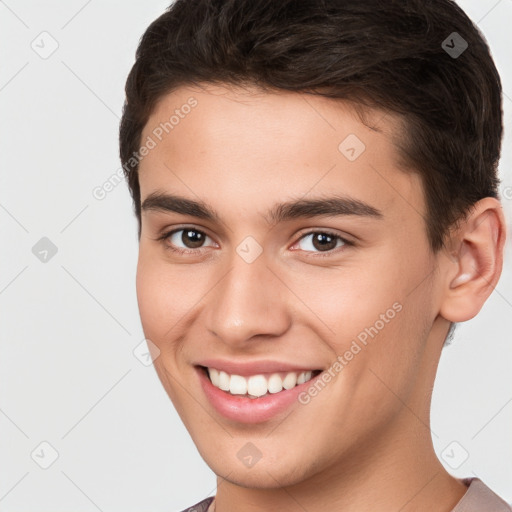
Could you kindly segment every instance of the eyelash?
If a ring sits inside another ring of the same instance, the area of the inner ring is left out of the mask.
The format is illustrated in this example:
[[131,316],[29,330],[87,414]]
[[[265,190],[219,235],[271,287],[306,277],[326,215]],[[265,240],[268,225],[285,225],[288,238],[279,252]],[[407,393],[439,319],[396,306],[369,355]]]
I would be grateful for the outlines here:
[[[307,236],[314,234],[325,234],[342,241],[345,246],[355,246],[354,242],[346,239],[335,233],[328,230],[313,230],[302,234],[294,245]],[[157,241],[164,242],[173,234],[180,231],[189,230],[194,231],[208,237],[208,235],[200,230],[190,227],[182,227],[182,228],[170,230],[164,233],[156,239]],[[165,249],[181,255],[193,254],[197,254],[201,252],[200,249],[183,249],[174,247],[166,243],[164,244]],[[308,257],[330,257],[344,246],[327,251],[314,253]]]

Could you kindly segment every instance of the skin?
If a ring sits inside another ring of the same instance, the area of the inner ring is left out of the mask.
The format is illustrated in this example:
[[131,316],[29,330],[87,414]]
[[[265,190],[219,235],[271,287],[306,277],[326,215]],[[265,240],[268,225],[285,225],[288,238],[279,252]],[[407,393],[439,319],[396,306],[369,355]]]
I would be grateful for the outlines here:
[[[154,364],[159,377],[204,460],[218,476],[216,512],[360,510],[394,511],[451,511],[468,488],[448,474],[435,455],[429,427],[430,398],[440,355],[450,321],[461,322],[476,316],[500,277],[506,225],[500,203],[489,197],[478,202],[466,220],[453,230],[446,249],[433,255],[427,240],[422,182],[416,173],[402,171],[393,137],[400,137],[400,125],[392,116],[373,111],[370,128],[363,124],[348,103],[310,95],[206,84],[202,87],[182,87],[161,98],[143,131],[142,141],[192,95],[199,103],[140,163],[141,202],[156,190],[206,202],[219,214],[220,223],[166,211],[143,210],[137,277],[138,304],[145,336],[159,349]],[[271,359],[327,370],[339,354],[344,354],[361,331],[371,326],[397,301],[403,308],[306,406],[299,403],[267,422],[247,425],[221,417],[204,396],[193,364],[207,357],[250,360]],[[382,218],[347,216],[306,217],[276,224],[265,222],[264,215],[274,204],[296,199],[328,196],[345,193],[382,211]],[[334,242],[327,258],[306,233],[325,229],[354,242],[353,246]],[[337,148],[348,134],[355,134],[367,149],[352,163]],[[157,239],[163,232],[186,227],[208,235],[198,250],[190,238]],[[239,257],[235,248],[251,235],[264,251],[252,264]],[[250,440],[262,454],[260,461],[248,469],[236,454]],[[172,245],[198,252],[182,255],[169,250]]]

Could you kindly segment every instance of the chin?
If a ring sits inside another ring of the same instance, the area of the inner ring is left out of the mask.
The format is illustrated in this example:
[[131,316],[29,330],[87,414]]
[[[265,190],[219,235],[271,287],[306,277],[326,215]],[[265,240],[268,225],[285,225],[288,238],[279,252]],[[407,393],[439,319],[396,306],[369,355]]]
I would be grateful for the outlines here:
[[277,463],[275,459],[264,461],[261,459],[254,465],[250,468],[246,467],[236,459],[227,461],[220,457],[203,457],[205,461],[216,475],[236,485],[247,488],[260,489],[278,489],[284,487],[292,486],[299,483],[308,478],[303,465],[291,459]]

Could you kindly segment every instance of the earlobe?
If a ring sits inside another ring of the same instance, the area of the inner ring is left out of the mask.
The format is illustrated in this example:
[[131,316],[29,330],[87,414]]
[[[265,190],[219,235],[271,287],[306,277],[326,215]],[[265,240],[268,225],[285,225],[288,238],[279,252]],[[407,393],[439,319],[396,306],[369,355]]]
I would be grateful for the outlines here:
[[452,237],[451,244],[458,246],[446,266],[446,287],[444,291],[440,310],[440,314],[446,319],[452,322],[459,322],[466,321],[474,317],[478,313],[498,282],[502,269],[506,227],[501,205],[497,199],[487,197],[476,203],[474,208],[464,221],[462,221]]

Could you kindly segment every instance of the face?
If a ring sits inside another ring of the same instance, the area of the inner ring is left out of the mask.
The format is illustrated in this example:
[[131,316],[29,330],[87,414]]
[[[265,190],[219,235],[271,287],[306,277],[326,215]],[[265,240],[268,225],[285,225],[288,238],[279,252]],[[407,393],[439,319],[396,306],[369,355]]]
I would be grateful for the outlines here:
[[300,483],[325,471],[370,458],[411,431],[410,422],[428,416],[425,400],[435,372],[430,345],[440,350],[442,339],[430,341],[437,315],[436,257],[430,251],[425,229],[425,208],[420,177],[397,168],[398,154],[391,137],[398,132],[394,120],[374,111],[372,129],[363,124],[347,103],[310,95],[281,92],[272,93],[209,85],[202,88],[182,87],[161,99],[144,129],[141,141],[151,147],[140,163],[142,218],[137,278],[137,294],[144,333],[154,350],[156,372],[204,459],[215,472],[240,485],[269,488]]

